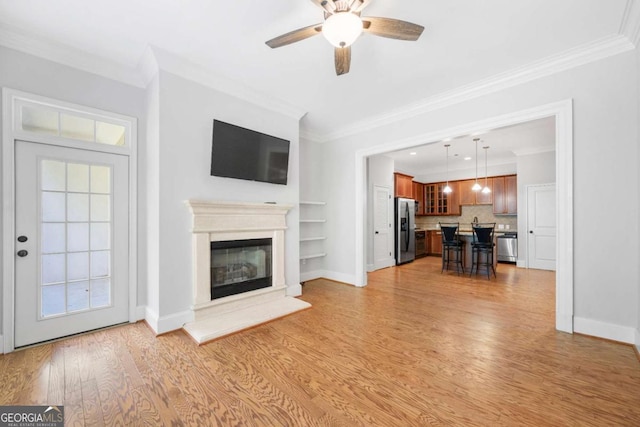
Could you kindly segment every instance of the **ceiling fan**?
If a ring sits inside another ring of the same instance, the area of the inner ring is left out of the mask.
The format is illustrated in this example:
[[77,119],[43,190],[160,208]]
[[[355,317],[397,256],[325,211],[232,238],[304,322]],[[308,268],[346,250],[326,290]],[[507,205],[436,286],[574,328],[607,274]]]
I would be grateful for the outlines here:
[[351,45],[359,36],[363,32],[378,36],[401,40],[415,41],[419,38],[425,27],[416,24],[391,18],[375,17],[361,17],[361,12],[372,0],[310,0],[324,11],[324,22],[295,30],[274,38],[266,42],[269,47],[276,48],[288,45],[311,37],[321,33],[335,48],[335,67],[337,75],[349,73],[351,58]]

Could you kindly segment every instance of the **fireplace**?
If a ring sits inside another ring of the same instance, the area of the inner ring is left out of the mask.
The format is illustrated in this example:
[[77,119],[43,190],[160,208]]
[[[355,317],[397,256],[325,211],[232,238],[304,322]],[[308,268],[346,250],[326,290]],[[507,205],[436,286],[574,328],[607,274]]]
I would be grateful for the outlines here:
[[219,241],[211,242],[211,296],[212,300],[272,286],[271,260],[272,256],[272,238],[264,239],[250,239],[227,241]]
[[192,289],[193,303],[191,307],[193,321],[186,323],[183,329],[199,344],[312,307],[308,303],[288,295],[288,288],[285,278],[285,246],[286,214],[294,206],[268,203],[254,203],[189,200],[187,204],[192,214],[192,246],[193,262]]

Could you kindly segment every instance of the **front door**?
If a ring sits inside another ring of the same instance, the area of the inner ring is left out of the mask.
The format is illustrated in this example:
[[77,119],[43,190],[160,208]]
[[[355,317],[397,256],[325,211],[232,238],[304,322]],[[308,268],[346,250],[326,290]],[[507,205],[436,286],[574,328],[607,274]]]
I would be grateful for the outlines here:
[[556,270],[556,194],[555,185],[527,186],[527,253],[528,267],[537,269]]
[[128,157],[119,155],[21,141],[17,141],[15,155],[16,160],[15,263],[15,346],[19,347],[128,321],[128,262],[129,258],[128,231]]

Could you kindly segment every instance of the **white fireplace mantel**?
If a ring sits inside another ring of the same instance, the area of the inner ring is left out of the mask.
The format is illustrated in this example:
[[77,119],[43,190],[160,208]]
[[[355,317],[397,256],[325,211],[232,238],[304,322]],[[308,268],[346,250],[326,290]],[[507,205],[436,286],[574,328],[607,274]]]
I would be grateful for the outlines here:
[[[190,200],[186,202],[193,216],[192,231],[193,283],[193,309],[195,322],[185,325],[184,329],[199,343],[201,343],[310,307],[306,302],[286,296],[285,261],[285,246],[286,214],[293,206],[280,204]],[[211,242],[272,238],[272,286],[222,298],[211,300]]]

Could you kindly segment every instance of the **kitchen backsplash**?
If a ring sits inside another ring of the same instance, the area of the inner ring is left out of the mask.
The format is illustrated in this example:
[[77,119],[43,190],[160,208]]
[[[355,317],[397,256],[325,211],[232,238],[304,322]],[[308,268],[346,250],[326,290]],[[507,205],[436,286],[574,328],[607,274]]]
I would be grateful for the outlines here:
[[498,230],[502,224],[505,230],[507,229],[517,231],[517,216],[513,215],[506,216],[500,215],[497,216],[493,214],[493,205],[476,205],[472,206],[461,206],[461,216],[416,216],[416,224],[417,228],[431,229],[435,229],[439,222],[459,222],[462,228],[469,228],[473,220],[476,216],[479,222],[495,222]]

